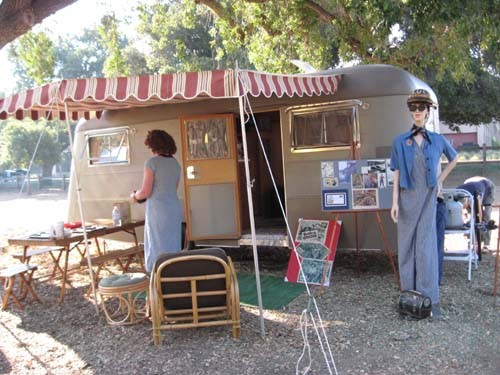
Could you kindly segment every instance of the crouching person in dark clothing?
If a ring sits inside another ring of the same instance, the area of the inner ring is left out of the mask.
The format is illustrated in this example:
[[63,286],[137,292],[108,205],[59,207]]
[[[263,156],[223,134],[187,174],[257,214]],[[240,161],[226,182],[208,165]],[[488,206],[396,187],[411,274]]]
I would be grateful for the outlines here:
[[[478,200],[479,220],[487,224],[491,221],[492,205],[495,199],[495,185],[491,180],[485,177],[475,176],[464,181],[464,184],[457,186],[457,189],[463,189],[471,193],[472,196],[477,196]],[[486,248],[490,246],[491,235],[489,230],[481,232],[483,248]],[[471,213],[472,216],[474,213]]]

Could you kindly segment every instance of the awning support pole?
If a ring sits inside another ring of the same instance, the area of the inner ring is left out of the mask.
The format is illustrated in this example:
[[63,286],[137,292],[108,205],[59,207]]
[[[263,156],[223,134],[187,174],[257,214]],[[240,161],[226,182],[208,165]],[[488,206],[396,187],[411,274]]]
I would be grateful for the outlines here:
[[69,115],[68,108],[66,103],[64,103],[65,108],[66,120],[67,131],[68,131],[70,147],[72,164],[73,178],[75,178],[76,191],[81,223],[82,223],[85,249],[88,266],[90,275],[91,285],[95,303],[96,314],[99,315],[98,301],[97,298],[95,282],[90,253],[90,250],[88,246],[88,240],[87,233],[85,227],[86,226],[83,207],[81,196],[81,190],[79,181],[79,177],[74,153],[72,133],[70,124],[69,119]]
[[[238,98],[239,102],[240,118],[241,129],[244,157],[245,170],[247,186],[247,194],[251,232],[253,253],[255,272],[259,313],[261,336],[263,339],[265,336],[265,331],[262,300],[259,265],[256,238],[254,214],[252,195],[252,185],[250,175],[247,140],[246,136],[244,112],[243,94],[239,93]],[[236,83],[239,88],[239,75],[236,69]]]

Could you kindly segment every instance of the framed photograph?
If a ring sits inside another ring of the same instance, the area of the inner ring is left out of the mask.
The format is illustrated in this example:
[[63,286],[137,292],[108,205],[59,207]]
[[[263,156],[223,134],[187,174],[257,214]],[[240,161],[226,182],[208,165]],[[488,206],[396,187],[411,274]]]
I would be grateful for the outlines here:
[[378,186],[379,188],[383,188],[387,187],[387,180],[386,173],[378,173]]
[[325,261],[313,259],[308,259],[304,258],[301,264],[303,272],[299,272],[298,277],[298,283],[304,283],[320,285],[329,286],[333,262],[329,261]]
[[333,178],[334,176],[334,162],[332,161],[324,161],[326,162],[321,162],[321,172],[322,178]]
[[390,159],[386,159],[386,167],[387,185],[389,186],[393,186],[394,182],[394,170],[393,172],[390,168]]
[[338,186],[338,178],[336,177],[328,177],[322,179],[324,188],[333,188]]
[[308,242],[304,241],[300,243],[297,249],[298,254],[303,258],[315,259],[320,260],[325,260],[331,251],[324,245],[320,243],[314,243]]
[[368,172],[379,173],[385,173],[386,171],[386,160],[384,159],[378,159],[374,160],[367,160],[367,164],[369,168]]
[[378,188],[378,173],[372,172],[371,172],[363,175],[363,187],[366,189]]
[[339,183],[348,183],[348,185],[351,181],[351,175],[355,173],[357,173],[357,162],[354,160],[348,160],[344,161],[339,161],[338,163]]
[[324,243],[326,238],[326,234],[328,227],[329,222],[326,220],[311,220],[301,219],[297,230],[296,241],[299,242],[305,241],[309,242],[313,242]]
[[379,208],[378,195],[378,189],[353,189],[353,209],[372,209]]
[[323,191],[322,199],[323,203],[323,211],[329,210],[348,209],[349,205],[348,196],[348,189],[333,189],[331,190],[327,190]]
[[351,181],[353,190],[354,189],[361,189],[365,187],[364,184],[364,178],[363,174],[360,173],[356,173],[351,175]]

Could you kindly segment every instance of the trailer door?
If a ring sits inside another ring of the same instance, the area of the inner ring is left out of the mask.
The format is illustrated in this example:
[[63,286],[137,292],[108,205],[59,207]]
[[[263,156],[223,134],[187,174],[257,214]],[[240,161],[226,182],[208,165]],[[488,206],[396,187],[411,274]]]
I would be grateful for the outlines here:
[[181,117],[181,126],[183,157],[187,231],[189,240],[233,238],[239,238],[241,234],[241,229],[239,209],[238,166],[238,154],[236,148],[236,136],[234,115],[207,115],[205,116]]

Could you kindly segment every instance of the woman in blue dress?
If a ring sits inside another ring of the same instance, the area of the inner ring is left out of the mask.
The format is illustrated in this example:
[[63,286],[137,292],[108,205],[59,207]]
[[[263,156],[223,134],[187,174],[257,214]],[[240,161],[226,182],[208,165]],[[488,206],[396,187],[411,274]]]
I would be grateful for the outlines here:
[[[434,319],[439,319],[441,315],[439,307],[438,261],[436,223],[436,207],[437,195],[440,190],[445,179],[457,163],[457,153],[443,135],[425,130],[425,124],[429,115],[430,107],[434,105],[429,93],[425,90],[417,89],[409,96],[407,103],[413,122],[412,129],[396,137],[392,144],[391,167],[394,173],[393,201],[391,211],[391,217],[397,224],[398,248],[398,257],[401,286],[403,290],[415,290],[429,297],[432,303],[432,313]],[[441,157],[444,153],[450,163],[438,174]]]
[[181,251],[181,210],[177,193],[177,189],[180,177],[180,165],[173,156],[177,150],[174,139],[166,132],[162,130],[149,130],[144,144],[151,149],[153,156],[145,162],[142,188],[131,194],[131,199],[137,202],[146,200],[146,211],[144,237],[144,247],[147,272],[151,272],[156,259],[160,254],[177,252]]

